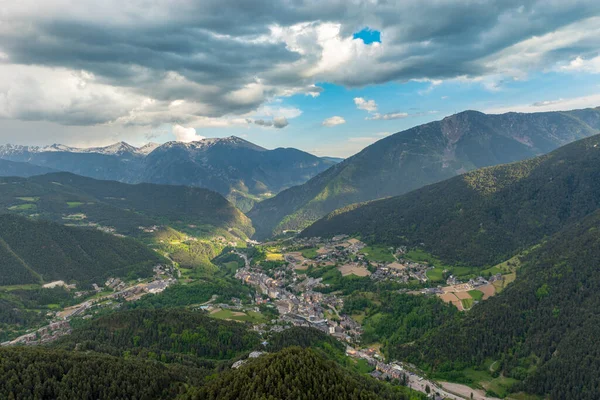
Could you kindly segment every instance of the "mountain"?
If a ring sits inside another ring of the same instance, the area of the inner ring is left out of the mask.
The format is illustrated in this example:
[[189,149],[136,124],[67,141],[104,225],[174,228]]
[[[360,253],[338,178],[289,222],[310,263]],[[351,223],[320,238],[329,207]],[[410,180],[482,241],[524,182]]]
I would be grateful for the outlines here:
[[134,236],[141,235],[140,226],[161,225],[165,223],[171,225],[203,225],[207,233],[211,226],[227,230],[233,229],[250,236],[253,232],[250,220],[217,193],[205,189],[180,186],[149,184],[145,183],[133,185],[112,181],[97,180],[68,173],[61,172],[26,178],[5,177],[0,179],[3,189],[0,193],[0,208],[5,212],[32,215],[57,222],[88,225],[93,224],[114,228],[117,233]]
[[57,171],[50,168],[42,167],[24,162],[15,162],[7,160],[0,159],[0,176],[7,176],[26,177],[54,172]]
[[425,399],[425,395],[411,393],[404,387],[386,385],[370,377],[361,376],[350,372],[335,363],[324,358],[313,350],[291,347],[276,353],[264,355],[251,361],[237,369],[222,373],[204,386],[191,392],[185,399],[244,399],[248,400],[259,399],[381,399]]
[[542,398],[573,400],[597,399],[600,382],[600,344],[597,339],[600,334],[600,274],[600,210],[576,222],[568,225],[521,259],[517,280],[499,294],[476,306],[461,320],[453,320],[411,344],[389,349],[391,356],[414,362],[440,379],[458,379],[466,383],[465,368],[476,369],[515,383],[512,389],[538,395]]
[[[74,329],[72,333],[51,344],[53,348],[102,353],[119,356],[126,352],[131,356],[146,358],[149,351],[155,353],[157,358],[169,363],[179,363],[199,367],[208,366],[211,361],[232,359],[253,350],[259,345],[260,337],[244,325],[236,322],[213,319],[203,312],[182,309],[154,310],[137,309],[118,312],[102,316]],[[135,343],[131,338],[138,337]]]
[[303,236],[328,236],[340,233],[356,234],[368,241],[397,245],[420,246],[446,262],[475,266],[494,265],[537,243],[545,237],[554,234],[568,224],[576,222],[600,208],[600,134],[564,146],[548,154],[528,160],[500,166],[484,168],[425,187],[404,195],[362,204],[355,204],[335,211],[302,232]]
[[254,232],[251,221],[220,194],[206,189],[191,187],[142,183],[133,185],[112,181],[98,180],[63,172],[24,178],[10,177],[0,178],[0,213],[8,213],[48,220],[62,224],[99,229],[117,235],[126,235],[142,241],[163,253],[169,253],[170,258],[181,266],[187,268],[216,269],[210,260],[217,256],[225,246],[235,243],[242,244]]
[[489,115],[474,111],[466,111],[386,137],[358,153],[309,180],[305,184],[288,189],[256,205],[247,215],[253,220],[257,238],[265,238],[283,231],[302,229],[334,210],[350,204],[399,195],[477,168],[518,161],[546,153],[570,142],[597,134],[600,128],[600,108],[559,112],[549,112],[528,114],[516,113]]
[[158,263],[164,262],[163,258],[147,247],[131,239],[117,237],[94,230],[68,227],[46,221],[35,221],[19,216],[5,214],[0,216],[0,285],[8,285],[49,282],[59,280],[70,282],[101,283],[109,276],[120,277],[151,276],[153,267]]
[[271,196],[288,187],[302,183],[336,163],[292,148],[281,148],[267,150],[235,136],[221,139],[208,139],[192,143],[170,142],[158,148],[147,157],[145,171],[141,179],[146,182],[180,184],[210,188],[224,195],[237,206],[243,210],[249,210],[255,201]]
[[82,149],[57,144],[45,147],[8,145],[0,146],[0,158],[12,161],[23,162],[98,179],[119,181],[127,183],[138,183],[142,182],[194,186],[208,188],[225,196],[243,210],[249,210],[256,201],[269,197],[288,187],[300,184],[335,164],[335,160],[317,157],[299,150],[282,148],[268,150],[237,137],[206,139],[192,143],[170,142],[160,145],[153,143],[138,148],[122,142],[105,147]]
[[51,350],[40,347],[8,347],[0,349],[0,387],[0,398],[7,399],[157,399],[175,399],[187,386],[190,374],[195,372],[178,366],[174,368],[160,363],[100,355]]

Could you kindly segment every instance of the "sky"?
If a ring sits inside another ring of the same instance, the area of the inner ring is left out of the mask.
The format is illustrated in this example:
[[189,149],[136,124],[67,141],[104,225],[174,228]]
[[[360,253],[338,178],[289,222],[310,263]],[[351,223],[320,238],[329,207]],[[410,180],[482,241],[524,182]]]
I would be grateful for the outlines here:
[[82,147],[106,145],[122,140],[137,146],[150,142],[193,141],[208,137],[238,136],[267,148],[294,147],[322,156],[348,157],[385,136],[468,109],[491,113],[552,111],[600,106],[600,2],[596,0],[542,0],[538,1],[488,0],[266,0],[100,0],[0,0],[0,143],[42,145],[56,143]]

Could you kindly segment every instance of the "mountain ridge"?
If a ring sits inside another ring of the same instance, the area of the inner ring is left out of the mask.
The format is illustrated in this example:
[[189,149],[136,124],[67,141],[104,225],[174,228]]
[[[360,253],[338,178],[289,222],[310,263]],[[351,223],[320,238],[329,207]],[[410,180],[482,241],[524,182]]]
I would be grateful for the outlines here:
[[465,111],[440,120],[417,126],[384,138],[309,180],[305,184],[288,189],[271,198],[258,203],[247,215],[253,220],[259,238],[265,238],[286,230],[300,230],[332,211],[350,204],[398,195],[478,168],[518,161],[549,152],[572,141],[593,135],[600,131],[600,108],[559,112],[488,114],[475,111]]
[[202,187],[219,192],[244,211],[248,211],[255,202],[271,196],[288,187],[302,183],[334,164],[335,160],[323,158],[292,148],[280,148],[269,150],[236,136],[220,138],[209,138],[188,143],[172,141],[160,145],[152,143],[139,147],[120,142],[104,147],[79,148],[60,145],[40,146],[0,145],[0,158],[16,162],[25,162],[39,166],[104,180],[112,180],[128,183],[142,183],[175,184]]
[[[514,163],[483,168],[440,182],[429,185],[406,194],[370,202],[354,204],[334,211],[304,230],[301,236],[328,236],[342,233],[360,235],[364,240],[395,245],[422,246],[445,261],[479,266],[492,265],[505,260],[561,229],[564,225],[577,220],[600,208],[600,134],[568,144],[543,156]],[[516,210],[513,204],[520,204]]]

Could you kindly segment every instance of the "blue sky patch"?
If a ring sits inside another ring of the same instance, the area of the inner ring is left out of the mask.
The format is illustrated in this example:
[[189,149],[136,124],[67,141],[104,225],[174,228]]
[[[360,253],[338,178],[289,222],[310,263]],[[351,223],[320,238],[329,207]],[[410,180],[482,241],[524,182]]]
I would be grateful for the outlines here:
[[353,39],[359,39],[363,40],[364,43],[368,45],[374,43],[374,42],[381,43],[381,32],[376,30],[373,30],[367,27],[353,34]]

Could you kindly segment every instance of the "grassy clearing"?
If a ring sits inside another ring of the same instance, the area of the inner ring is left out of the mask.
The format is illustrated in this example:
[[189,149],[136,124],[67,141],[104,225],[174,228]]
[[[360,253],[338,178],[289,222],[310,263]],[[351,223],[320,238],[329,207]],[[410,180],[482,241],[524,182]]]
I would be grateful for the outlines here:
[[481,301],[484,295],[483,292],[482,292],[478,290],[471,290],[467,293],[476,301]]
[[85,204],[86,203],[75,201],[69,201],[71,202],[67,202],[68,209],[69,208],[75,208]]
[[394,262],[395,259],[389,247],[381,246],[367,246],[362,249],[361,253],[365,255],[368,260],[378,262]]
[[434,267],[433,269],[429,269],[425,272],[429,280],[435,282],[443,281],[443,269],[440,267]]
[[41,288],[42,286],[38,284],[22,284],[20,285],[16,285],[0,286],[0,291],[4,291],[8,292],[16,290],[33,290]]
[[37,209],[37,204],[27,203],[25,204],[21,204],[8,207],[8,209],[12,211],[31,210]]
[[479,275],[478,271],[472,267],[464,266],[453,266],[447,265],[434,256],[420,249],[415,249],[408,251],[404,257],[415,262],[426,263],[436,268],[428,270],[426,274],[431,281],[436,282],[443,281],[443,271],[448,270],[450,274],[454,275],[462,279],[470,278]]
[[305,258],[312,259],[316,258],[318,254],[317,251],[319,249],[315,248],[309,248],[301,251],[302,256]]
[[467,310],[471,308],[472,308],[473,304],[474,304],[474,300],[471,298],[467,299],[462,299],[461,301],[464,309]]
[[504,281],[501,280],[493,282],[493,286],[495,287],[496,291],[496,293],[500,293],[505,287],[516,279],[516,272],[515,272],[502,276],[504,277]]
[[35,202],[39,201],[39,197],[17,197],[15,198],[22,201],[31,202]]
[[222,309],[214,313],[210,314],[213,317],[219,319],[240,321],[244,322],[259,323],[266,322],[266,318],[261,314],[254,311],[244,312],[233,311],[228,309]]
[[463,372],[465,376],[475,382],[477,386],[483,387],[486,390],[492,391],[502,398],[503,398],[510,394],[510,389],[518,380],[502,376],[495,378],[493,378],[487,370],[477,370],[469,368],[464,370]]
[[358,359],[355,364],[355,368],[361,373],[362,373],[366,374],[371,372],[375,369],[373,366],[369,365],[367,361],[363,359]]

